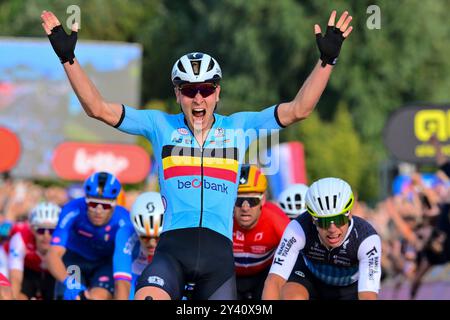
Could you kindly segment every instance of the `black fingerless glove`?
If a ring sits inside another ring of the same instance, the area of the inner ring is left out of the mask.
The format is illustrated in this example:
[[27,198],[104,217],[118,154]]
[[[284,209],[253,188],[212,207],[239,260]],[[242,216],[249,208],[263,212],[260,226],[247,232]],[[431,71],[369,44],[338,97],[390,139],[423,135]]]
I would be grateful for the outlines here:
[[316,34],[316,40],[320,53],[321,53],[320,58],[322,62],[321,66],[325,68],[326,64],[335,65],[337,61],[340,51],[342,44],[345,39],[343,36],[343,32],[333,26],[328,26],[324,37],[323,38],[321,33]]
[[69,36],[60,24],[51,30],[51,34],[48,37],[53,48],[55,52],[59,58],[62,64],[69,61],[70,65],[74,63],[73,59],[75,58],[74,52],[77,40],[77,32],[73,31]]

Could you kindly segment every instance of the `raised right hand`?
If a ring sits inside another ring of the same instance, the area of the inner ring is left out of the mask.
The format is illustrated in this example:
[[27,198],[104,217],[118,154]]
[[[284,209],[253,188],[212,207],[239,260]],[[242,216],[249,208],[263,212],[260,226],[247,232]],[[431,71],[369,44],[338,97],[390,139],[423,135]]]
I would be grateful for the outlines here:
[[59,58],[62,64],[68,62],[73,65],[73,60],[75,56],[74,52],[77,40],[78,23],[74,23],[72,26],[72,32],[69,36],[64,30],[59,21],[53,13],[49,11],[43,11],[41,15],[42,22],[42,26],[46,33],[55,52]]

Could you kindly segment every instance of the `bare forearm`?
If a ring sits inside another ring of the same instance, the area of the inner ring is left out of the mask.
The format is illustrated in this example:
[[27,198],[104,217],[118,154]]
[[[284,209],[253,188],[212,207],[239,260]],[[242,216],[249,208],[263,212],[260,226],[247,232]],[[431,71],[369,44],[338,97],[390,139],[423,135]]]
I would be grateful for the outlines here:
[[95,86],[89,78],[81,67],[76,59],[74,59],[74,64],[70,65],[69,63],[64,63],[64,69],[67,75],[71,85],[78,98],[84,109],[87,114],[92,117],[98,117],[102,110],[103,99]]
[[11,269],[9,273],[9,274],[13,296],[16,300],[18,298],[21,291],[21,289],[23,278],[23,271],[19,270]]
[[331,65],[321,66],[319,61],[300,89],[295,97],[291,102],[279,104],[278,112],[278,116],[281,123],[286,126],[306,118],[311,114],[319,100],[327,84],[333,68]]
[[281,289],[282,287],[286,281],[284,279],[277,275],[273,274],[269,274],[265,282],[264,289],[262,295],[262,300],[280,300],[281,298]]
[[62,257],[57,254],[53,252],[49,252],[47,256],[47,262],[48,268],[50,272],[56,280],[62,282],[66,279],[67,275],[66,267],[62,261]]
[[358,292],[358,299],[361,300],[377,300],[378,298],[378,297],[377,293],[373,292],[366,291],[364,292]]
[[319,100],[322,94],[325,89],[330,77],[333,67],[327,64],[324,68],[321,65],[320,59],[313,70],[300,89],[296,96],[292,102],[294,105],[295,113],[297,120],[301,120],[305,118],[313,111]]
[[127,281],[123,280],[119,280],[115,282],[115,286],[114,299],[117,300],[128,300],[130,292],[131,286],[131,284]]

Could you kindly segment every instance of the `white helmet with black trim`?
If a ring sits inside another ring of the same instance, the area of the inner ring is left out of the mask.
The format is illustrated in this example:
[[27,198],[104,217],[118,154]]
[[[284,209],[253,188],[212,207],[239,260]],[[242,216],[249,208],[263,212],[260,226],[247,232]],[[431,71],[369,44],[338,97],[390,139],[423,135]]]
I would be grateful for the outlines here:
[[278,202],[283,211],[287,214],[289,218],[293,219],[306,210],[306,206],[305,199],[308,188],[305,184],[294,184],[289,186],[289,187],[282,191],[278,197]]
[[61,210],[59,206],[51,202],[41,202],[33,208],[30,214],[29,221],[30,225],[35,228],[42,227],[50,227],[55,228],[58,222],[59,217]]
[[132,206],[130,214],[132,223],[137,234],[144,237],[159,237],[162,231],[164,207],[160,193],[156,192],[145,192],[138,196]]
[[182,56],[181,58],[176,61],[172,69],[172,74],[171,78],[174,85],[179,85],[185,83],[213,82],[215,83],[219,82],[222,77],[222,72],[220,67],[216,60],[207,54],[199,52],[193,52]]
[[348,215],[354,204],[354,196],[349,184],[343,180],[338,178],[328,177],[330,178],[324,178],[316,181],[310,186],[306,195],[306,206],[307,210],[313,217],[320,218],[333,217],[342,214]]

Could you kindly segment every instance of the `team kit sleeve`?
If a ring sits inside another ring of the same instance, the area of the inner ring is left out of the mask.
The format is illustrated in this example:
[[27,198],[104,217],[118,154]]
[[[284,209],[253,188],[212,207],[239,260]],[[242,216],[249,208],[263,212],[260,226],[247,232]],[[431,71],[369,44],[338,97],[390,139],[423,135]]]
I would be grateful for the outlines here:
[[287,280],[289,277],[296,262],[301,250],[304,248],[306,240],[305,239],[305,234],[300,224],[296,220],[292,220],[288,225],[285,230],[283,234],[282,238],[275,253],[271,268],[269,273],[276,274]]
[[62,208],[61,214],[59,218],[57,226],[52,236],[51,245],[54,246],[59,246],[66,247],[70,232],[73,224],[79,214],[79,210],[69,205],[67,205]]
[[362,292],[366,291],[378,293],[380,288],[381,270],[381,240],[379,235],[375,234],[366,238],[360,245],[358,249],[359,270],[358,287],[358,292]]
[[[237,129],[242,129],[245,131],[251,129],[257,130],[258,137],[261,133],[260,130],[278,130],[284,128],[284,127],[279,120],[278,115],[278,105],[273,106],[269,107],[257,112],[239,112],[229,116],[236,120]],[[271,133],[270,131],[266,133]]]
[[116,234],[115,245],[113,257],[113,276],[115,281],[119,280],[123,280],[131,282],[132,278],[132,255],[135,244],[137,240],[133,227],[127,225],[120,228]]
[[156,138],[156,126],[162,123],[163,112],[156,110],[139,110],[125,105],[121,105],[123,106],[122,112],[122,116],[118,123],[114,126],[118,129],[123,132],[135,135],[141,135],[146,137],[152,142],[154,142]]
[[16,270],[23,271],[24,269],[24,259],[25,261],[26,250],[24,242],[20,233],[19,232],[15,234],[14,234],[10,241],[10,247],[8,257],[8,266],[9,270]]

